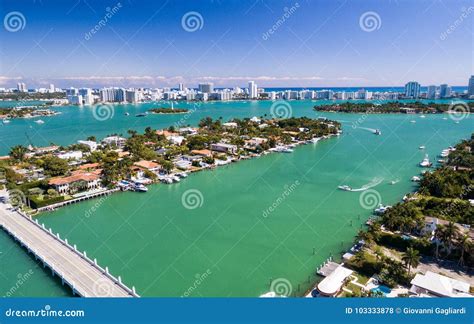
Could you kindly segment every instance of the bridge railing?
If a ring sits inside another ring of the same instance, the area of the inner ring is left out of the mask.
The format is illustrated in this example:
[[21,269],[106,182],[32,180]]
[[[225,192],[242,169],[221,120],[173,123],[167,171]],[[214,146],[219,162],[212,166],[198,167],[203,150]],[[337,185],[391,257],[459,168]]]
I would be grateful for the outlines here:
[[[72,246],[67,239],[61,239],[59,233],[55,235],[52,231],[52,229],[46,229],[45,225],[43,224],[40,225],[37,219],[35,220],[29,215],[27,215],[20,211],[16,211],[19,215],[25,218],[35,226],[36,226],[46,233],[48,235],[52,237],[73,252],[89,263],[93,267],[98,270],[133,297],[140,297],[136,292],[134,287],[130,288],[123,283],[120,276],[116,277],[109,272],[108,267],[103,268],[98,264],[96,259],[92,260],[88,257],[86,251],[82,252],[77,249],[76,245]],[[44,256],[40,255],[40,253],[33,247],[27,246],[27,248],[35,254],[42,261],[50,266],[52,270],[57,274],[71,286],[74,291],[75,287],[73,282],[67,281],[67,278],[56,269],[55,270],[54,265],[49,263]],[[27,245],[14,233],[10,233],[14,236],[24,245]]]

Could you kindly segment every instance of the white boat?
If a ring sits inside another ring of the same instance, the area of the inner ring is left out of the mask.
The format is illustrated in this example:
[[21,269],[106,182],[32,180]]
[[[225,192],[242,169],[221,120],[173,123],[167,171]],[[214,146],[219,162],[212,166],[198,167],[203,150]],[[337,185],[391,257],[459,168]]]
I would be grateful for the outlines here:
[[432,165],[432,164],[429,159],[428,154],[426,154],[425,157],[422,162],[421,162],[418,164],[422,167],[431,167]]
[[35,123],[40,124],[44,124],[44,121],[40,119],[38,120],[36,120]]
[[419,147],[420,150],[424,150],[425,148],[425,146],[423,145]]
[[420,118],[425,118],[427,116],[424,115],[420,115]]
[[181,172],[183,173],[177,173],[176,175],[179,177],[184,178],[188,177],[188,174],[185,172]]
[[342,186],[338,186],[338,189],[346,191],[351,191],[352,189],[350,186],[346,185],[340,185]]
[[147,192],[148,190],[148,188],[142,184],[138,183],[133,183],[132,186],[133,190],[140,192]]
[[6,118],[5,118],[2,120],[3,124],[7,124],[10,123],[10,120]]
[[310,141],[312,141],[312,143],[316,143],[321,139],[319,138],[314,138]]
[[381,135],[382,134],[380,130],[378,129],[377,128],[374,132],[375,135]]
[[374,208],[374,213],[377,215],[381,215],[385,213],[387,210],[388,209],[392,207],[390,206],[384,206],[383,204],[379,204],[379,207],[375,209]]
[[131,114],[127,112],[126,111],[125,116],[129,116]]
[[416,123],[416,121],[414,120],[409,121],[412,123]]
[[163,183],[170,184],[174,183],[172,182],[174,181],[170,178],[168,177],[164,177],[160,179]]
[[444,163],[447,162],[443,159],[438,159],[438,163]]
[[441,118],[444,120],[445,120],[449,119],[446,117]]
[[275,151],[278,152],[285,153],[289,153],[293,152],[293,150],[287,147],[283,146],[279,146],[275,148]]
[[421,180],[420,177],[416,176],[413,176],[411,179],[412,182],[419,182]]
[[172,175],[169,177],[171,178],[173,182],[180,182],[180,178],[178,176]]

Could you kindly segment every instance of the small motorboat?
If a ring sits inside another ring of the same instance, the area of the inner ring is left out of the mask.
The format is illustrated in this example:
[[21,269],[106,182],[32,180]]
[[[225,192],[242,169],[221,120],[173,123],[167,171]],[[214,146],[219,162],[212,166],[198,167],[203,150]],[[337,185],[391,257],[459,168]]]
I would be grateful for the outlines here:
[[375,135],[381,135],[382,134],[380,130],[378,129],[377,128],[374,132]]
[[384,214],[387,210],[388,209],[392,207],[390,206],[384,206],[383,204],[379,204],[379,207],[375,209],[374,210],[374,214],[379,215],[380,215]]
[[415,120],[411,120],[410,123],[416,123],[416,121]]
[[417,182],[421,181],[421,178],[417,176],[413,176],[411,179],[412,182]]
[[131,114],[127,112],[126,111],[125,116],[129,116]]
[[44,124],[44,121],[40,119],[40,120],[33,121],[36,123],[39,124]]
[[351,191],[352,189],[350,186],[346,185],[340,185],[342,186],[338,186],[338,189],[345,191]]
[[419,147],[420,150],[424,150],[425,148],[425,146],[423,145]]

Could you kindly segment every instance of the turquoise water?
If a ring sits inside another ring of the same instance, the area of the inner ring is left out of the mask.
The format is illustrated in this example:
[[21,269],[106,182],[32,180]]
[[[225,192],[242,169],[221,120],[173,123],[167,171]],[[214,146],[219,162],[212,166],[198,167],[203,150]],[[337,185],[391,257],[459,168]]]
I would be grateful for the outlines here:
[[[289,281],[293,295],[302,294],[316,278],[314,274],[316,267],[331,255],[336,258],[351,245],[354,237],[371,212],[360,204],[362,193],[336,190],[338,185],[346,184],[358,188],[370,183],[376,184],[370,194],[384,204],[394,204],[407,192],[416,189],[410,178],[422,171],[417,165],[426,153],[417,148],[423,144],[433,160],[442,149],[470,135],[474,128],[472,115],[457,124],[443,116],[369,115],[323,114],[343,123],[344,134],[339,137],[299,147],[291,154],[273,154],[194,174],[177,184],[151,186],[148,193],[118,193],[99,203],[98,210],[88,217],[93,207],[97,208],[99,200],[92,200],[43,215],[39,219],[110,269],[113,274],[120,275],[128,285],[134,285],[141,296],[257,296],[268,291],[272,280],[285,279]],[[0,262],[15,270],[3,274],[5,280],[0,281],[0,292],[10,288],[17,274],[37,264],[5,235],[0,235],[0,251],[13,251],[7,255],[0,253]],[[269,102],[243,103],[205,104],[192,120],[198,120],[207,114],[216,117],[251,116],[269,113]],[[41,275],[33,276],[21,288],[21,293],[29,296],[62,295],[70,293],[50,278],[49,273],[39,271]],[[181,115],[169,116],[128,117],[116,111],[118,126],[124,129],[151,126],[159,128],[178,120]],[[88,108],[77,108],[75,118],[103,133],[113,132],[98,122],[92,122]],[[189,190],[196,190],[203,196],[196,209],[185,209],[181,197]],[[313,111],[311,102],[292,102],[293,114],[315,117],[322,114]],[[63,138],[75,138],[75,134],[63,129]],[[379,128],[383,135],[376,136],[366,129]],[[44,136],[58,136],[50,129],[43,129]],[[131,106],[121,106],[116,109],[131,110]],[[126,125],[128,119],[141,124]],[[282,195],[289,188],[293,188],[288,195]],[[42,126],[53,124],[53,119]],[[95,133],[88,129],[87,135]],[[399,181],[391,186],[390,181]]]

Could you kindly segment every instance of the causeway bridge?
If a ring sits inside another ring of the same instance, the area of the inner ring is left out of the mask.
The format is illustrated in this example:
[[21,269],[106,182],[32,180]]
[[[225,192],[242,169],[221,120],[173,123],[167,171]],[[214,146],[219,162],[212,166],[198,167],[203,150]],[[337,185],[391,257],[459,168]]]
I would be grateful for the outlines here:
[[20,212],[7,209],[8,205],[0,203],[0,227],[2,228],[38,259],[42,262],[44,267],[51,269],[52,273],[60,278],[63,284],[68,285],[72,290],[74,294],[83,297],[139,297],[134,287],[130,288],[123,283],[120,277],[114,277],[109,271],[107,267],[103,268],[98,265],[96,259],[92,260],[87,256],[86,252],[81,252],[74,246],[68,243],[67,239],[61,239],[59,234],[54,234],[51,229],[46,229],[43,223],[41,226],[38,221]]

